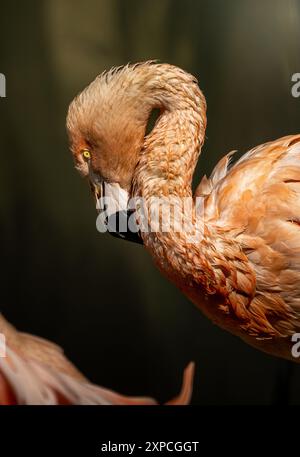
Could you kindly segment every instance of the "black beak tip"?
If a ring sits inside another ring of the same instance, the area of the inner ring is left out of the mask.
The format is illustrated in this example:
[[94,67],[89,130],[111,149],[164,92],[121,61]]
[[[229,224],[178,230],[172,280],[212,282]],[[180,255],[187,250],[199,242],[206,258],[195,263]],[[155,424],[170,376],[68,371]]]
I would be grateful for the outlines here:
[[130,241],[135,243],[143,245],[143,241],[139,234],[140,233],[136,233],[128,232],[127,233],[121,232],[116,232],[108,230],[109,234],[113,236],[126,241]]
[[131,209],[126,211],[119,211],[114,214],[110,216],[106,219],[106,223],[109,233],[113,236],[123,240],[129,241],[143,245],[143,241],[140,234],[139,230],[131,231],[128,223],[129,217],[134,213]]

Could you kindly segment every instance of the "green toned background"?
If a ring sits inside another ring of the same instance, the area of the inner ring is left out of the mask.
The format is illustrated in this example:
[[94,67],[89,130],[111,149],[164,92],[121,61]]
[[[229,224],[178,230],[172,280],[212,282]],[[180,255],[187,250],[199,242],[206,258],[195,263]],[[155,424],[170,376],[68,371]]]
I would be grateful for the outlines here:
[[126,394],[151,395],[164,402],[179,391],[183,367],[192,359],[197,365],[193,404],[265,403],[300,403],[300,369],[294,365],[258,352],[213,325],[157,272],[144,248],[97,233],[95,226],[96,213],[86,183],[75,174],[68,148],[64,124],[70,100],[99,73],[114,65],[155,58],[181,66],[197,76],[208,101],[208,122],[207,139],[197,170],[196,183],[204,172],[210,172],[217,160],[229,150],[236,149],[241,153],[264,141],[300,131],[300,100],[291,96],[291,74],[300,71],[300,2],[296,0],[46,0],[19,2],[12,0],[1,5],[0,28],[0,71],[7,77],[7,99],[0,99],[0,143],[1,153],[0,176],[1,240],[1,306],[5,316],[19,328],[51,339],[63,346],[67,354],[92,381]]

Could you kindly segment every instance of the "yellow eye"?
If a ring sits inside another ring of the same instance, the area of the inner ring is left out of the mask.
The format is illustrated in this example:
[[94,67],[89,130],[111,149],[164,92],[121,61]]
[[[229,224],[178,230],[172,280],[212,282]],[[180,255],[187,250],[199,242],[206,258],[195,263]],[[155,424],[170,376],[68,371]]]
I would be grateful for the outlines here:
[[91,157],[90,151],[86,149],[82,151],[82,156],[83,156],[85,160],[89,160]]

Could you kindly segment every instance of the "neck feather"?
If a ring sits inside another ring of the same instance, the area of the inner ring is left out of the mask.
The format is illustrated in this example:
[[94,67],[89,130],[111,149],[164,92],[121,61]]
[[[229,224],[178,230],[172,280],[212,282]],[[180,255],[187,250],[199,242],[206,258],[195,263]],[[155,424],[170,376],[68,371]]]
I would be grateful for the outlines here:
[[[181,70],[174,67],[169,66],[169,72],[163,71],[160,79],[154,79],[155,83],[152,88],[151,98],[153,102],[151,108],[160,108],[161,114],[152,131],[146,138],[141,153],[141,157],[134,176],[133,187],[133,196],[142,198],[147,207],[147,227],[151,227],[150,231],[146,231],[142,234],[146,248],[151,252],[159,267],[173,279],[177,277],[184,280],[188,277],[193,280],[193,269],[195,260],[206,270],[206,275],[199,272],[199,279],[208,289],[211,280],[207,263],[205,259],[205,249],[199,253],[199,240],[204,239],[203,244],[209,248],[206,237],[203,219],[199,220],[192,196],[191,184],[194,171],[204,139],[206,123],[206,104],[205,99],[194,78]],[[162,229],[161,224],[164,212],[170,215],[167,205],[172,205],[170,221],[170,225],[167,230]],[[157,205],[157,197],[161,199],[159,205],[158,230],[152,230],[157,221],[153,223],[153,215],[157,218],[157,211],[152,212],[153,206]]]
[[152,66],[161,72],[154,80],[151,86],[150,109],[157,108],[161,109],[161,114],[152,132],[146,138],[141,153],[141,157],[135,174],[134,185],[134,194],[144,197],[176,195],[180,197],[191,196],[191,186],[193,174],[204,139],[206,124],[206,104],[205,99],[194,77],[173,66],[166,65],[162,73],[161,66]]

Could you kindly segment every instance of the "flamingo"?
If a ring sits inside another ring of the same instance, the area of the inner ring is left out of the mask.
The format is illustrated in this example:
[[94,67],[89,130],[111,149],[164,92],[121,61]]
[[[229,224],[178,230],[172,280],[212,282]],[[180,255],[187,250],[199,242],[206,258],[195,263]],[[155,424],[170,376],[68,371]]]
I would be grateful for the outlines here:
[[[134,219],[137,229],[132,228],[127,233],[115,230],[114,235],[142,243],[162,273],[170,280],[212,321],[256,348],[273,355],[296,361],[291,352],[293,335],[300,329],[300,135],[290,135],[258,146],[248,152],[233,165],[229,164],[233,153],[226,154],[218,163],[208,179],[205,175],[192,195],[192,177],[205,138],[206,118],[206,101],[195,77],[174,65],[149,61],[115,68],[101,74],[70,103],[67,118],[67,129],[76,169],[88,180],[96,201],[97,208],[104,217],[109,229],[112,215]],[[138,203],[133,208],[129,203],[133,197],[137,203],[140,199],[150,207],[153,199],[163,198],[163,212],[170,200],[175,201],[177,212],[170,230],[140,230],[143,215],[153,228],[151,215],[140,212]],[[154,109],[159,110],[159,115],[152,130],[147,134],[147,124]],[[184,211],[178,203],[184,199],[191,199],[190,209]],[[178,220],[184,221],[190,230],[178,230]],[[193,239],[187,232],[193,232]]]
[[[153,399],[145,397],[127,397],[114,392],[108,389],[91,384],[83,374],[65,357],[60,347],[44,339],[32,335],[18,332],[0,313],[0,336],[5,335],[0,340],[0,405],[65,405],[69,404],[84,405],[154,405],[158,403]],[[194,364],[190,363],[184,371],[183,385],[179,395],[167,403],[171,405],[183,405],[189,403],[191,397],[194,368]]]

